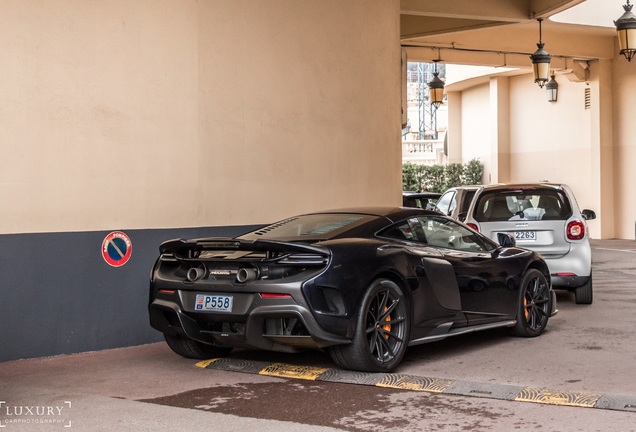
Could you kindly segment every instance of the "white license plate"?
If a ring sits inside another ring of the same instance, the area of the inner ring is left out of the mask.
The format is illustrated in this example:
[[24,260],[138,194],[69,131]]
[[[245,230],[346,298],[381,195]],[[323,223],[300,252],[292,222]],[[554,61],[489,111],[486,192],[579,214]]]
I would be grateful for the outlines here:
[[205,311],[222,312],[232,312],[233,300],[233,296],[213,295],[201,294],[197,294],[195,302],[195,310]]
[[514,233],[515,235],[515,239],[518,240],[536,240],[536,232],[534,231],[518,231]]

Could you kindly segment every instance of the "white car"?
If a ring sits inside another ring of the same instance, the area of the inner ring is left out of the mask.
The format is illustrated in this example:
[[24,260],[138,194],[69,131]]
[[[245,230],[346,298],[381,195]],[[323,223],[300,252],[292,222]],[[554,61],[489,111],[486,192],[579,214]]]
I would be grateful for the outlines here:
[[535,183],[537,184],[520,184],[490,185],[482,186],[476,193],[470,205],[465,221],[467,225],[496,241],[499,233],[508,233],[514,236],[517,246],[539,252],[545,260],[550,270],[552,284],[555,289],[566,289],[574,291],[576,304],[591,304],[593,300],[593,291],[591,257],[587,221],[597,217],[593,210],[580,210],[571,189],[564,184]]

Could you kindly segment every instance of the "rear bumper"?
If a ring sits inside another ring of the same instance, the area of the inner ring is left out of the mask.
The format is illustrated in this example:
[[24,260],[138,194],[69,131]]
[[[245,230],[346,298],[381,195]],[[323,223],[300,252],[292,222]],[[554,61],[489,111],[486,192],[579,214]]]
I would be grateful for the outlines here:
[[573,289],[581,286],[587,283],[591,278],[591,276],[558,276],[555,274],[551,275],[552,286],[557,289]]
[[[150,326],[166,334],[172,335],[179,334],[204,343],[220,346],[252,348],[285,352],[294,352],[309,348],[322,348],[337,344],[350,343],[349,339],[326,332],[319,326],[309,309],[295,303],[293,299],[272,301],[270,305],[253,305],[246,315],[225,315],[216,313],[184,311],[178,301],[155,298],[149,305]],[[295,320],[301,323],[303,331],[291,333],[286,331],[281,324],[283,320]]]
[[555,288],[568,289],[578,287],[586,283],[590,280],[592,273],[591,250],[589,243],[586,241],[572,243],[568,253],[557,257],[552,257],[547,254],[542,254],[551,274],[552,284]]

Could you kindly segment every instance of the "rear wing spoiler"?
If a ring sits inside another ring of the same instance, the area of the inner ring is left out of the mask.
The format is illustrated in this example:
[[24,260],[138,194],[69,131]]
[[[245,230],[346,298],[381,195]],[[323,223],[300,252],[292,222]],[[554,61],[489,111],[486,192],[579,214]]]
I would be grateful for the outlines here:
[[329,256],[331,252],[327,248],[300,243],[288,242],[273,240],[250,240],[230,238],[202,238],[200,239],[175,239],[166,241],[161,244],[159,248],[161,254],[172,254],[183,257],[193,257],[204,251],[249,251],[270,252],[286,254],[299,254],[308,253]]

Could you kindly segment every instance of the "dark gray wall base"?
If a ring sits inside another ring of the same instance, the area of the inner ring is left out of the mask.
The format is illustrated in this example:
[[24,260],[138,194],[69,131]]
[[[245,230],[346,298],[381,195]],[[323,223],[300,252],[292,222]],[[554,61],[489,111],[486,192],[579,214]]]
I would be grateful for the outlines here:
[[129,262],[121,267],[110,267],[101,256],[101,245],[109,231],[70,233],[55,233],[0,235],[0,361],[57,355],[137,345],[162,340],[162,335],[149,326],[147,309],[149,274],[158,254],[159,244],[167,239],[226,236],[233,237],[254,229],[259,226],[237,226],[182,229],[142,230],[124,230],[132,242],[132,254]]

